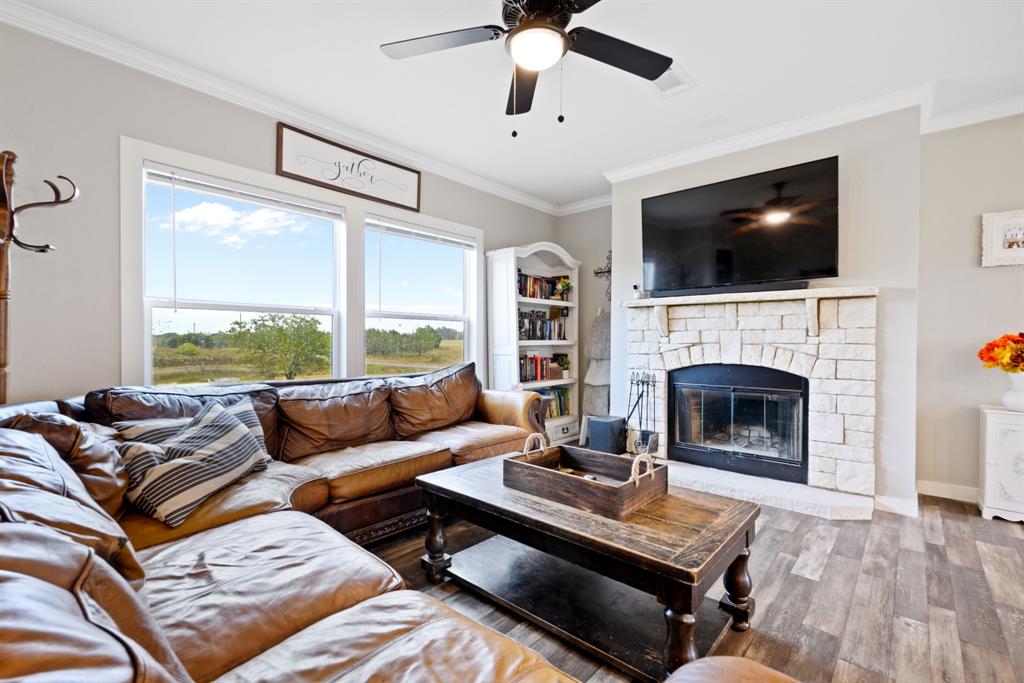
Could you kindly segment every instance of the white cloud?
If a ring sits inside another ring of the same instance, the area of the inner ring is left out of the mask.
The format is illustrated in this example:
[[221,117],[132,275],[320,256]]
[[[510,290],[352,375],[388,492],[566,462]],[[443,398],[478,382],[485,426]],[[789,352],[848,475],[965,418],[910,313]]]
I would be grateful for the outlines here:
[[199,232],[208,235],[216,235],[229,230],[237,224],[241,217],[241,213],[226,205],[213,202],[203,202],[195,206],[179,210],[175,215],[178,228],[194,233]]
[[178,229],[210,237],[218,237],[218,243],[235,248],[240,248],[253,237],[260,236],[274,237],[286,231],[294,234],[301,234],[309,229],[309,223],[300,216],[280,210],[267,207],[261,207],[250,210],[237,210],[225,204],[211,201],[207,201],[178,211],[175,215]]
[[236,234],[225,235],[218,243],[238,249],[242,247],[246,242],[246,240]]

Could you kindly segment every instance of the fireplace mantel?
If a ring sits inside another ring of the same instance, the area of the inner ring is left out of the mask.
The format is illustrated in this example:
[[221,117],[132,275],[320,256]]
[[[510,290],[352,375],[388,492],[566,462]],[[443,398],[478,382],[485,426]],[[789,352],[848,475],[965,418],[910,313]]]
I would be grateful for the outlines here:
[[878,288],[871,286],[849,286],[845,287],[826,287],[797,290],[710,294],[640,299],[624,301],[620,305],[627,308],[640,307],[696,305],[703,304],[752,302],[785,301],[819,299],[873,297],[878,295]]

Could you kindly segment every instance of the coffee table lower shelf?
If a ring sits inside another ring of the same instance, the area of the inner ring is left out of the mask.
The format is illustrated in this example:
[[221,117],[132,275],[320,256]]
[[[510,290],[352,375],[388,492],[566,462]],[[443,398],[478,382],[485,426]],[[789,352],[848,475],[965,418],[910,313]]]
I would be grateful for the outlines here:
[[[653,596],[548,554],[499,535],[454,554],[447,573],[460,584],[490,599],[632,677],[646,681],[658,681],[664,678],[662,656],[667,630],[662,607]],[[695,640],[700,656],[706,655],[729,624],[730,617],[717,608],[716,601],[707,600],[699,607]]]

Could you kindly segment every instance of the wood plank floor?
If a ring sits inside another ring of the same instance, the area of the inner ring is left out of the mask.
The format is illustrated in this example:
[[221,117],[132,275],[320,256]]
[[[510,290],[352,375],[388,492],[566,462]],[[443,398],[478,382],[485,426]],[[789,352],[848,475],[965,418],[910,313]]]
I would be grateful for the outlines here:
[[[749,566],[758,607],[750,630],[744,633],[727,632],[714,653],[749,657],[806,682],[1024,683],[1024,524],[983,520],[974,505],[921,496],[921,517],[913,519],[877,511],[873,521],[829,521],[772,508],[763,508]],[[451,583],[431,587],[423,577],[417,562],[423,551],[423,532],[413,532],[369,547],[402,574],[411,588],[435,595],[454,608],[540,652],[555,666],[587,683],[621,682],[627,679],[534,626]],[[449,549],[453,552],[483,540],[491,534],[464,521],[449,526]],[[717,601],[723,590],[719,583],[706,599]]]

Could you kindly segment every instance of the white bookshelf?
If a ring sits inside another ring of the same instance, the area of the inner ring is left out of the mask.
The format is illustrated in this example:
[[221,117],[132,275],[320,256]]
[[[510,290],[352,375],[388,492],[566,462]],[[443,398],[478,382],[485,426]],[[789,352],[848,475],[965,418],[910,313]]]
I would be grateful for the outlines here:
[[[547,433],[553,444],[575,441],[579,434],[579,325],[578,302],[580,262],[558,245],[550,242],[539,242],[525,246],[504,248],[487,252],[489,377],[489,387],[501,390],[535,390],[561,388],[567,389],[572,410],[572,414],[546,419]],[[520,340],[519,335],[519,314],[521,310],[546,311],[552,308],[567,309],[568,315],[565,319],[565,340]],[[555,353],[566,353],[569,357],[570,368],[566,378],[524,382],[520,381],[519,357],[525,355],[550,356]],[[538,277],[567,277],[574,285],[567,300],[528,297],[520,295],[518,288],[519,272]]]

